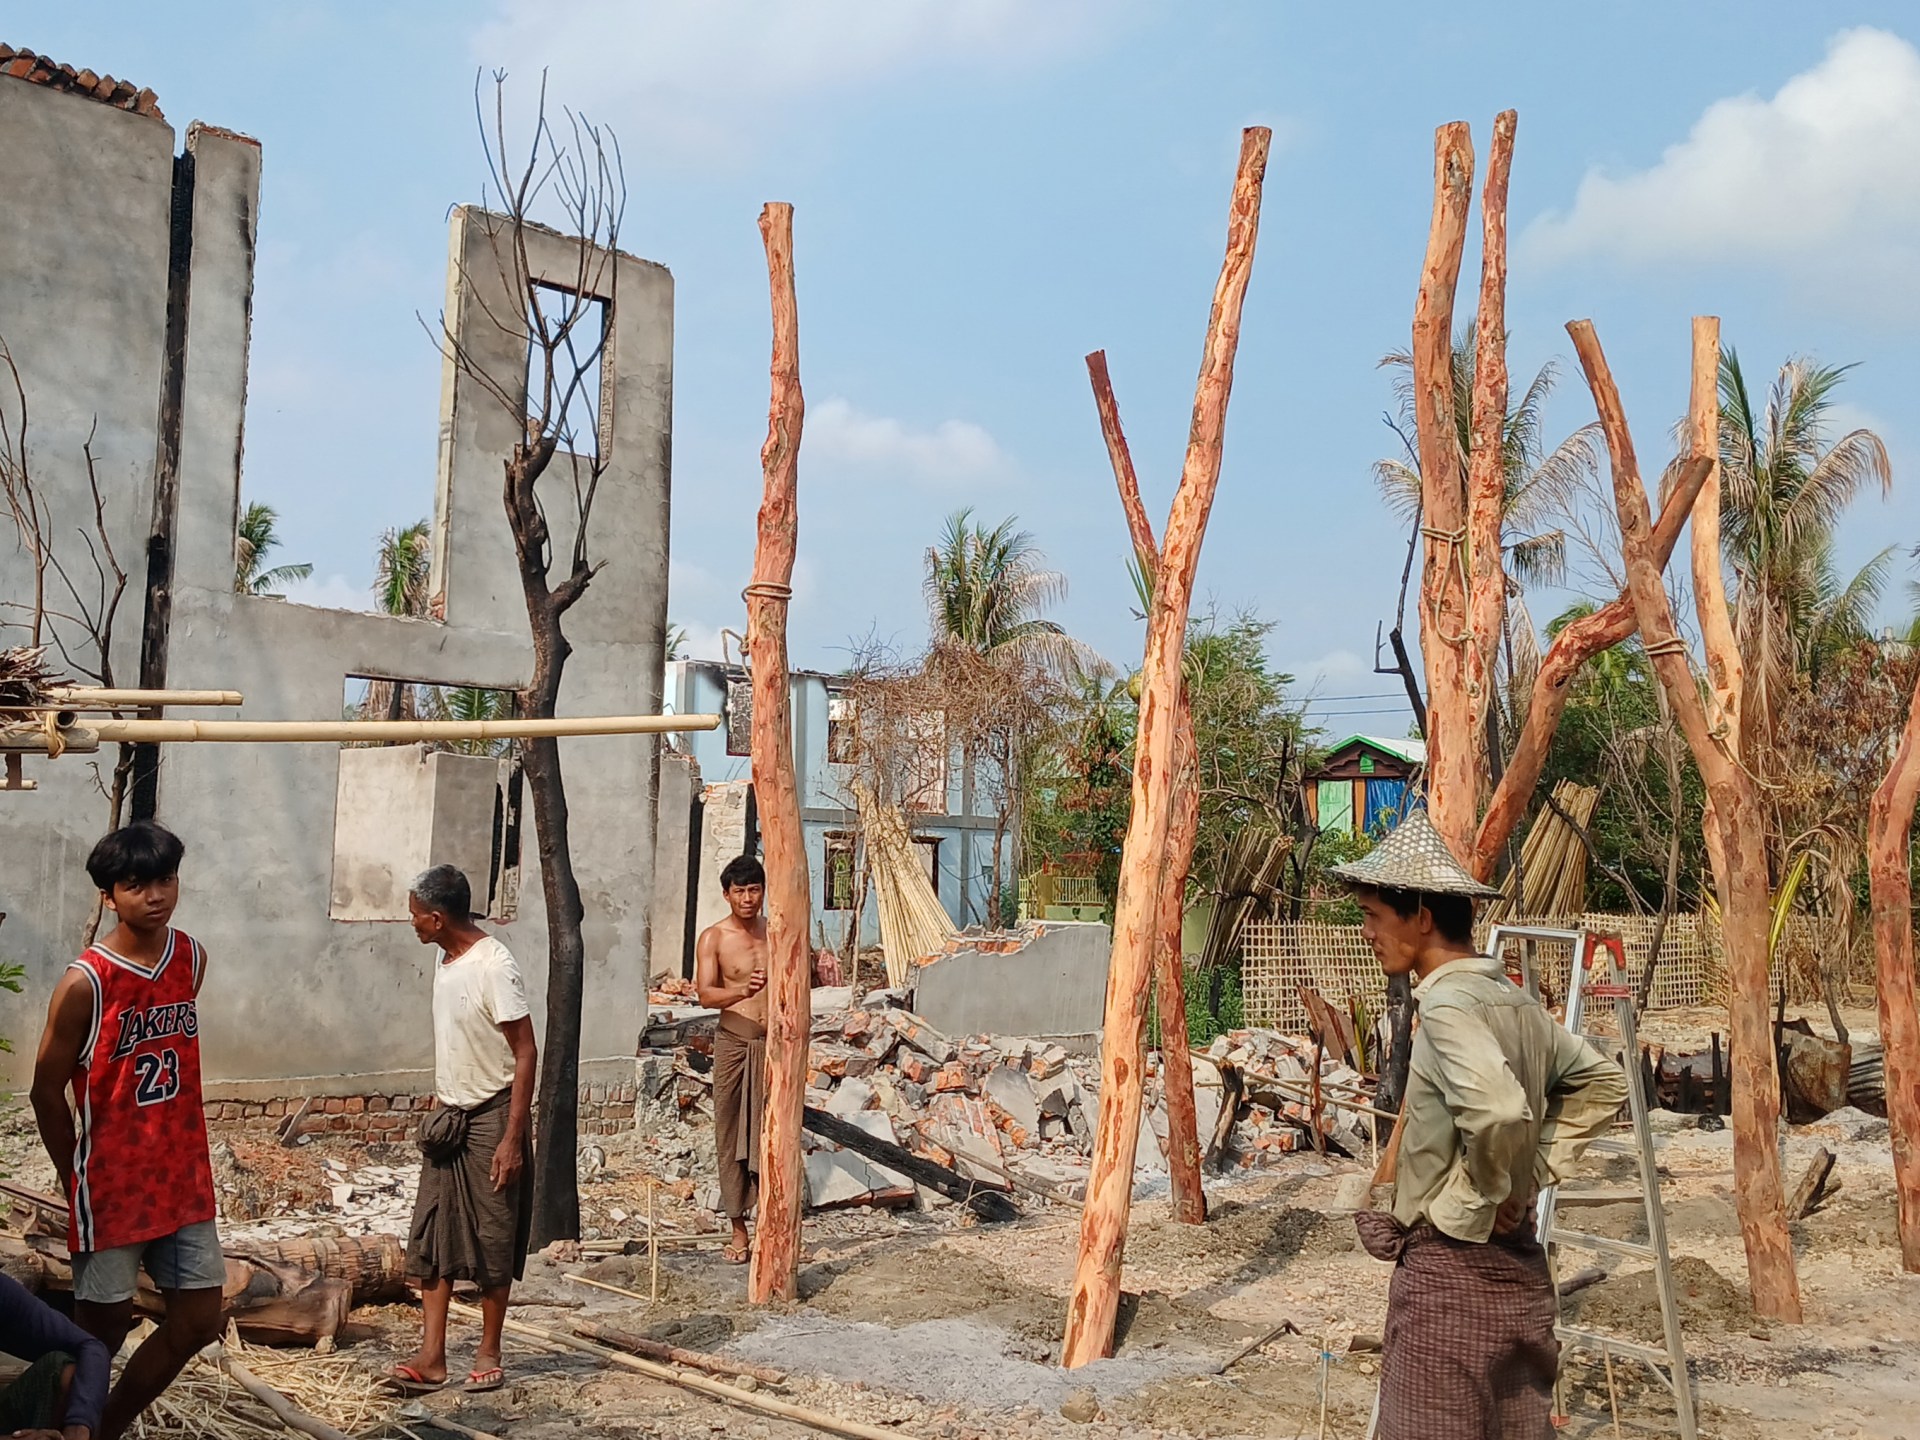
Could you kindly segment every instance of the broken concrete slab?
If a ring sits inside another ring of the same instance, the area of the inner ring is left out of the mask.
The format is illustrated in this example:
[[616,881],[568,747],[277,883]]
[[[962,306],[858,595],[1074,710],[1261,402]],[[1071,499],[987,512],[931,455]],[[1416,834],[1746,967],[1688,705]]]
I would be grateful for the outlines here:
[[878,1099],[874,1085],[862,1078],[849,1077],[835,1089],[823,1107],[830,1113],[843,1118],[852,1118],[867,1110],[875,1108]]
[[990,1071],[986,1076],[981,1087],[983,1097],[1004,1112],[1013,1123],[1029,1133],[1037,1132],[1042,1109],[1036,1100],[1033,1086],[1025,1072],[1011,1064],[1003,1064]]

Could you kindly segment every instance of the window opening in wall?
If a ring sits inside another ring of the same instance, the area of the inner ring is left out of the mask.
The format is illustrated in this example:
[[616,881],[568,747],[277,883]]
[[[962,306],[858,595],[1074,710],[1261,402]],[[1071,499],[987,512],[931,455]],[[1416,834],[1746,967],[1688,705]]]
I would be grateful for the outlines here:
[[940,879],[939,850],[941,840],[937,837],[913,836],[916,855],[921,861],[922,867],[937,898],[940,896]]
[[856,840],[854,835],[844,832],[827,832],[825,843],[824,909],[844,912],[853,908],[856,872]]
[[550,374],[545,352],[537,336],[529,335],[527,359],[527,414],[548,416],[547,430],[561,450],[580,455],[604,455],[611,444],[605,421],[612,408],[605,401],[610,378],[603,363],[608,335],[609,305],[605,300],[541,281],[532,283],[531,307],[555,345]]
[[857,733],[853,702],[849,697],[831,693],[828,698],[827,749],[827,762],[834,764],[850,764],[855,762]]
[[732,756],[751,756],[752,694],[750,679],[741,678],[727,681],[726,721],[727,755]]
[[[469,876],[475,910],[493,922],[509,922],[517,913],[521,866],[523,773],[520,743],[511,740],[466,739],[417,743],[366,740],[341,745],[336,803],[331,919],[393,922],[408,919],[407,890],[416,874],[436,864],[455,863]],[[519,708],[515,691],[386,677],[349,676],[344,684],[344,718],[474,721],[514,718]]]

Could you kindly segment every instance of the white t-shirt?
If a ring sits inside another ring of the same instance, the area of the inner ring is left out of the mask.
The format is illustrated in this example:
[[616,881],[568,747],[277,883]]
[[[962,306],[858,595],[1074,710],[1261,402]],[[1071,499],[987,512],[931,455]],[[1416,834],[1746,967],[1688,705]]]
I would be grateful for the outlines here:
[[480,1104],[512,1085],[516,1069],[514,1054],[500,1026],[530,1015],[521,969],[511,953],[499,940],[486,936],[457,958],[447,960],[443,951],[436,965],[433,999],[436,1093],[443,1104],[467,1109]]

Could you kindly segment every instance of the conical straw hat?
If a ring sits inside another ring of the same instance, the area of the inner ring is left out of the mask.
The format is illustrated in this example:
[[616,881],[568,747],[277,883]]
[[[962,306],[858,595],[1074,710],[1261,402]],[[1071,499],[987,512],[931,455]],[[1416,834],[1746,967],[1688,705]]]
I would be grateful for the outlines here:
[[1427,893],[1462,895],[1474,898],[1496,898],[1500,892],[1475,880],[1456,859],[1429,820],[1424,808],[1413,809],[1370,853],[1348,864],[1331,867],[1327,873],[1349,884]]

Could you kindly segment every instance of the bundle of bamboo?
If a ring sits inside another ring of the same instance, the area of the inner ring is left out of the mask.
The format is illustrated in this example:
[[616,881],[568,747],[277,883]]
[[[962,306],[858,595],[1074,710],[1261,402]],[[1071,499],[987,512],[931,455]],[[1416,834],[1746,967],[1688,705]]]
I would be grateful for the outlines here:
[[1597,806],[1599,790],[1562,779],[1554,788],[1551,804],[1541,808],[1521,847],[1518,865],[1504,878],[1500,898],[1489,903],[1486,919],[1495,924],[1512,915],[1541,916],[1571,916],[1585,912],[1588,855],[1580,834],[1590,825]]
[[957,932],[915,855],[903,815],[897,806],[881,802],[866,785],[855,783],[855,798],[867,847],[869,873],[878,906],[882,945],[890,986],[906,985],[913,963],[940,952]]

